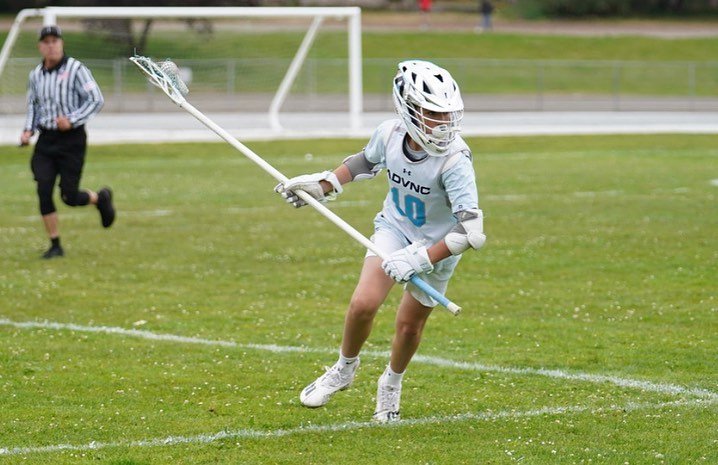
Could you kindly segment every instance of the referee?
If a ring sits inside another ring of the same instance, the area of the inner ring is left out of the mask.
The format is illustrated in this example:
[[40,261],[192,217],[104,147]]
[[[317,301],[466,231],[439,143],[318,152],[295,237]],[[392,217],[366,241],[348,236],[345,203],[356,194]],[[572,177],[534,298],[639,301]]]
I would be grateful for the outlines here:
[[86,151],[86,139],[85,124],[91,116],[99,112],[104,102],[102,94],[89,69],[79,61],[64,54],[64,44],[60,28],[56,26],[44,26],[40,32],[38,46],[43,61],[29,74],[27,115],[20,141],[21,146],[28,145],[36,129],[40,133],[31,160],[31,167],[37,187],[40,212],[51,243],[50,248],[41,256],[46,259],[63,256],[64,252],[60,242],[58,216],[53,199],[53,192],[58,176],[62,202],[72,207],[94,204],[100,212],[102,226],[106,228],[112,225],[115,217],[115,211],[112,201],[112,191],[106,187],[96,192],[79,188]]

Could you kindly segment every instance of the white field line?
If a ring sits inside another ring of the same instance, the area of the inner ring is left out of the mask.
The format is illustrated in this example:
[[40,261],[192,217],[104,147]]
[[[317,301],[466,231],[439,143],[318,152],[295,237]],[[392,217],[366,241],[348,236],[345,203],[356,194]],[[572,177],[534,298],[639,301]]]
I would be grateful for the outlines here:
[[[413,358],[413,362],[449,368],[473,371],[494,372],[519,375],[534,375],[566,380],[586,382],[596,384],[609,383],[620,387],[671,395],[685,395],[718,401],[718,393],[704,389],[683,387],[678,385],[661,383],[604,375],[570,372],[557,369],[506,367],[459,361],[418,354]],[[91,326],[43,321],[16,322],[8,319],[0,318],[0,326],[8,326],[24,329],[34,328],[120,335],[149,340],[256,350],[278,353],[296,352],[307,353],[336,354],[336,349],[320,349],[295,346],[286,346],[244,343],[238,343],[233,341],[215,340],[169,334],[164,334],[141,330],[102,326]],[[380,358],[389,358],[389,353],[385,351],[364,351],[362,355]]]
[[234,440],[271,439],[303,434],[342,432],[364,429],[385,428],[398,428],[406,426],[442,424],[473,421],[477,422],[498,421],[510,419],[589,413],[593,415],[612,412],[621,412],[628,413],[640,410],[679,407],[706,407],[715,403],[717,399],[695,399],[656,403],[631,403],[593,409],[587,406],[546,407],[539,409],[522,411],[506,410],[495,412],[490,411],[443,416],[435,416],[402,420],[396,423],[380,424],[373,422],[349,422],[325,425],[309,425],[286,429],[268,430],[239,429],[187,436],[176,436],[128,441],[102,442],[94,441],[84,444],[60,444],[43,446],[9,447],[0,447],[0,456],[29,455],[39,453],[49,453],[65,451],[88,451],[111,448],[139,448],[169,446],[181,444],[206,444],[229,439]]

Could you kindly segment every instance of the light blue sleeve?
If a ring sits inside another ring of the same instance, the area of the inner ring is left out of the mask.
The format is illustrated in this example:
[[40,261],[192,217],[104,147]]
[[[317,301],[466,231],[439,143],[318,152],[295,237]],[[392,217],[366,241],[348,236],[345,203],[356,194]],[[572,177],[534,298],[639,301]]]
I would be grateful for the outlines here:
[[396,123],[394,120],[388,120],[379,125],[372,135],[370,140],[364,150],[364,156],[371,164],[376,165],[381,168],[386,168],[386,146],[390,131],[392,130]]
[[478,208],[478,196],[475,173],[470,156],[467,152],[456,164],[443,173],[442,177],[442,181],[450,202],[452,208],[452,212],[455,213],[465,210]]

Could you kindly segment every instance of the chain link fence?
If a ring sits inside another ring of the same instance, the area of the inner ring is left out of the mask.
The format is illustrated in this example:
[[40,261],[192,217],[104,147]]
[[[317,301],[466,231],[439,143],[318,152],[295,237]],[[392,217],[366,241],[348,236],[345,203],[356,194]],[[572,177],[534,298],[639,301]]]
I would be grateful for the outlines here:
[[[591,110],[620,111],[650,110],[655,111],[718,111],[718,62],[589,61],[559,60],[434,59],[436,63],[450,70],[460,85],[468,111],[568,111]],[[184,60],[181,64],[191,90],[190,100],[205,111],[259,112],[267,110],[281,79],[290,62],[284,59],[209,59],[205,60]],[[306,62],[282,111],[347,111],[347,60],[309,58]],[[105,112],[165,111],[172,105],[140,75],[128,60],[84,60],[98,80],[106,99]],[[364,111],[389,111],[393,109],[390,87],[396,63],[391,59],[365,59],[363,63]],[[38,62],[34,59],[11,59],[0,82],[0,114],[24,113],[27,74]]]

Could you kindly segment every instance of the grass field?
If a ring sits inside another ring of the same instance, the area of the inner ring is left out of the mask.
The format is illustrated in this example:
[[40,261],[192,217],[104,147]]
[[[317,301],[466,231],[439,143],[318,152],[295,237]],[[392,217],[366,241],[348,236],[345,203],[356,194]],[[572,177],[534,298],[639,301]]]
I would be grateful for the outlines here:
[[[715,290],[718,273],[718,137],[653,135],[471,139],[489,242],[482,251],[465,255],[446,294],[465,308],[458,318],[438,308],[431,317],[419,355],[405,376],[401,424],[386,428],[370,424],[376,380],[386,363],[398,288],[380,311],[355,384],[322,409],[310,410],[299,406],[298,391],[335,360],[345,308],[360,267],[363,250],[315,212],[287,208],[272,191],[273,180],[224,144],[92,146],[83,185],[95,188],[107,183],[115,189],[119,218],[111,230],[102,230],[96,211],[59,206],[66,257],[46,263],[38,258],[45,245],[25,149],[0,147],[0,182],[3,200],[0,234],[0,463],[211,464],[318,464],[361,463],[412,464],[558,463],[655,464],[718,463],[718,301]],[[326,140],[253,143],[249,145],[288,176],[333,167],[364,141]],[[367,235],[387,188],[383,178],[350,186],[331,208]]]
[[[383,58],[394,59],[409,56],[426,56],[448,58],[528,59],[619,60],[657,61],[681,61],[716,62],[715,50],[718,45],[718,37],[706,37],[671,39],[634,36],[622,36],[582,37],[563,35],[515,34],[498,32],[480,35],[469,31],[434,30],[426,31],[385,31],[367,30],[362,33],[363,57],[368,59]],[[147,43],[147,53],[177,57],[186,55],[210,58],[264,58],[268,55],[292,59],[304,35],[304,30],[263,33],[229,33],[221,30],[209,36],[196,34],[181,29],[176,32],[154,31]],[[66,45],[87,58],[102,59],[127,56],[124,43],[106,40],[93,36],[97,43],[88,42],[85,34],[67,31],[64,35]],[[346,31],[340,32],[322,30],[313,46],[312,55],[318,58],[346,58]],[[36,31],[21,33],[13,52],[18,56],[37,56]],[[7,32],[0,30],[0,42],[4,42]]]
[[[420,57],[432,60],[452,71],[464,93],[529,94],[537,92],[537,85],[542,92],[569,95],[579,93],[591,95],[610,95],[619,91],[627,95],[684,96],[714,96],[718,94],[718,64],[715,53],[718,43],[717,37],[674,39],[624,36],[614,37],[583,37],[496,33],[479,35],[469,31],[437,31],[391,32],[366,31],[362,34],[363,86],[366,93],[385,93],[396,63],[408,57]],[[232,33],[221,30],[210,36],[201,36],[181,30],[173,32],[161,30],[154,31],[141,53],[159,58],[170,57],[193,68],[193,91],[273,92],[277,89],[303,37],[304,30],[265,33]],[[94,37],[90,41],[85,34],[67,31],[65,38],[67,52],[89,64],[103,89],[143,90],[146,85],[125,59],[131,52],[125,43]],[[346,92],[347,33],[329,30],[319,34],[309,54],[309,59],[295,85],[295,92]],[[35,64],[37,55],[35,31],[22,34],[13,50],[12,58],[33,58],[26,62],[10,64],[4,83],[0,84],[1,92],[25,95],[27,73]],[[192,64],[192,59],[217,60]],[[225,78],[235,70],[239,70],[236,78]]]

